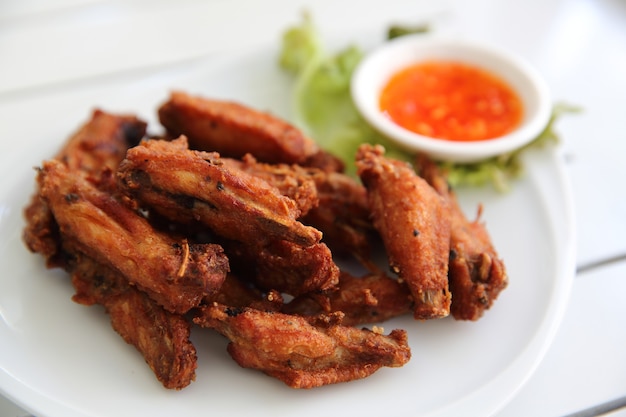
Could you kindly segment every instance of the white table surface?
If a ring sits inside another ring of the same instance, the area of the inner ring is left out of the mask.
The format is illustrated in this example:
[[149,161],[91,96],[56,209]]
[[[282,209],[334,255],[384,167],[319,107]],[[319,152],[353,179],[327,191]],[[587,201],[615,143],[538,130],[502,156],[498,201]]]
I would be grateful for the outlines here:
[[[626,383],[626,179],[626,2],[622,0],[537,0],[523,1],[471,0],[448,1],[390,0],[385,1],[267,0],[260,2],[236,0],[125,0],[3,0],[0,6],[0,122],[6,132],[19,132],[19,126],[11,126],[14,115],[28,110],[30,104],[63,96],[108,80],[151,73],[238,50],[275,43],[283,28],[297,21],[303,7],[311,10],[324,37],[349,39],[351,33],[373,30],[381,31],[394,21],[430,21],[440,28],[496,42],[519,53],[533,63],[547,79],[555,99],[583,106],[584,113],[564,118],[557,124],[574,196],[577,228],[577,272],[564,318],[552,345],[537,369],[498,417],[525,416],[591,416],[614,409],[612,416],[626,416]],[[29,414],[0,395],[0,416],[23,416]]]

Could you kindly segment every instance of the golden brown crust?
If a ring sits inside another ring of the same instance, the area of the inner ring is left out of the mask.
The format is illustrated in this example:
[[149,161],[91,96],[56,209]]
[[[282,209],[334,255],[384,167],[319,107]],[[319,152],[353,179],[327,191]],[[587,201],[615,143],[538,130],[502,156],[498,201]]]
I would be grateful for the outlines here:
[[306,167],[319,169],[325,172],[332,172],[343,173],[345,170],[345,163],[341,159],[330,153],[322,149],[307,158],[301,165]]
[[[181,316],[166,311],[143,292],[129,284],[126,278],[118,272],[103,266],[76,250],[77,243],[62,233],[46,201],[42,196],[39,187],[25,210],[26,225],[24,231],[24,240],[30,250],[44,256],[48,267],[61,267],[71,273],[76,293],[73,298],[75,302],[87,305],[100,304],[109,315],[113,329],[139,351],[164,387],[172,389],[182,389],[195,379],[196,351],[189,339],[190,323]],[[114,184],[110,174],[124,157],[127,149],[137,144],[145,134],[146,123],[131,115],[114,115],[95,109],[90,120],[68,139],[55,158],[75,178],[87,178],[94,187],[110,191]]]
[[110,318],[112,327],[128,343],[134,346],[143,356],[157,378],[165,388],[179,390],[189,385],[195,378],[195,371],[197,367],[197,359],[196,350],[190,340],[191,324],[183,316],[169,312],[157,304],[143,292],[128,284],[127,280],[117,272],[98,264],[91,259],[79,253],[74,253],[71,267],[72,271],[72,282],[76,290],[73,300],[78,303],[86,305],[98,304],[103,306]]
[[405,163],[386,158],[382,146],[361,145],[357,155],[357,170],[368,192],[368,200],[374,225],[380,234],[387,252],[391,269],[403,280],[407,283],[415,302],[414,315],[416,319],[427,319],[444,317],[449,314],[451,296],[448,287],[448,261],[450,245],[450,231],[449,208],[439,195]]
[[374,229],[370,217],[370,213],[367,200],[367,193],[365,187],[354,179],[344,174],[335,172],[315,172],[313,176],[318,194],[319,204],[305,215],[301,220],[305,223],[311,225],[323,232],[323,241],[330,247],[334,254],[340,255],[351,254],[367,266],[371,265],[371,250],[369,241]]
[[333,259],[333,255],[329,248],[323,243],[306,246],[299,245],[285,240],[277,240],[264,245],[258,245],[253,242],[242,243],[230,241],[220,241],[236,271],[246,277],[262,290],[275,290],[295,296],[311,292],[323,291],[333,288],[337,284],[339,276],[339,269]]
[[380,323],[395,317],[411,313],[413,309],[413,299],[405,283],[381,274],[372,274],[361,277],[356,277],[342,270],[336,289],[323,294],[308,294],[294,299],[285,305],[281,311],[292,314],[311,316],[323,313],[341,312],[345,315],[342,324],[354,326],[372,323]]
[[261,179],[223,164],[218,154],[187,150],[185,137],[172,142],[156,140],[147,141],[128,151],[126,159],[121,163],[118,172],[118,183],[121,190],[144,205],[158,212],[173,221],[186,223],[196,221],[205,225],[218,235],[228,239],[244,242],[252,240],[266,242],[276,239],[286,239],[302,245],[313,245],[321,239],[320,231],[297,222],[299,211],[294,201],[280,194],[277,189]]
[[[67,141],[55,157],[76,174],[88,176],[95,180],[99,180],[103,172],[115,170],[130,146],[134,146],[145,135],[146,123],[131,115],[115,115],[99,110],[94,110],[90,119],[77,130]],[[58,228],[48,208],[36,192],[24,212],[26,224],[23,234],[23,240],[31,251],[43,255],[49,267],[61,266],[62,262],[59,245]]]
[[365,188],[353,178],[338,172],[297,165],[259,163],[253,156],[248,154],[241,160],[222,158],[223,163],[227,166],[242,170],[256,177],[261,178],[277,188],[282,194],[294,200],[300,210],[300,219],[302,223],[315,227],[323,233],[323,242],[337,255],[353,254],[365,264],[369,264],[370,252],[369,240],[373,227],[370,220]]
[[75,242],[76,248],[98,262],[119,272],[169,311],[183,313],[198,305],[202,299],[218,290],[228,270],[228,261],[218,245],[192,245],[183,240],[177,240],[155,231],[143,217],[123,205],[110,195],[97,189],[85,179],[71,174],[64,165],[57,161],[45,161],[38,177],[41,195],[53,214],[65,239]]
[[221,160],[226,167],[231,167],[237,170],[241,170],[255,177],[261,178],[272,186],[277,188],[281,194],[293,200],[297,205],[300,212],[299,217],[303,216],[319,204],[318,193],[314,178],[315,176],[311,169],[306,169],[298,165],[278,164],[271,164],[259,162],[250,154],[246,154],[241,160],[226,158],[221,158]]
[[229,273],[218,293],[206,299],[204,304],[210,304],[214,302],[236,308],[250,307],[265,311],[279,311],[284,302],[282,294],[276,291],[272,290],[264,292],[253,286],[248,282],[231,273]]
[[214,329],[225,336],[230,340],[228,351],[236,362],[242,367],[260,370],[282,381],[292,388],[312,388],[320,386],[359,379],[370,375],[382,367],[398,367],[404,365],[410,358],[406,332],[399,330],[392,331],[388,336],[368,330],[340,325],[341,315],[311,318],[307,318],[274,312],[264,312],[249,308],[235,309],[215,303],[201,308],[194,321],[201,326]]
[[172,137],[187,136],[192,149],[217,152],[226,157],[240,158],[248,152],[260,161],[274,163],[302,163],[319,151],[317,144],[292,125],[274,116],[234,102],[223,101],[188,95],[183,92],[177,91],[172,93],[168,101],[161,106],[158,111],[160,121]]
[[[295,295],[310,291],[327,289],[337,284],[338,270],[327,246],[319,242],[322,235],[320,231],[297,221],[299,211],[295,201],[281,194],[280,190],[268,183],[264,178],[276,176],[279,170],[292,176],[294,170],[286,167],[261,166],[229,160],[225,162],[216,154],[187,150],[184,138],[173,141],[149,141],[129,151],[118,172],[121,189],[142,206],[155,211],[174,222],[198,222],[207,227],[220,238],[229,257],[238,261],[232,264],[244,264],[256,284],[267,290],[273,289]],[[261,172],[262,176],[255,176],[250,172]],[[300,183],[308,183],[308,179],[302,179]]]
[[504,263],[497,253],[485,226],[480,220],[480,207],[476,219],[472,221],[468,220],[461,208],[454,192],[448,185],[445,176],[432,161],[422,156],[417,160],[417,164],[420,168],[420,174],[448,203],[451,208],[451,242],[449,268],[449,277],[450,289],[453,295],[451,307],[451,313],[454,318],[460,320],[477,320],[483,315],[485,310],[489,309],[502,290],[508,286],[508,278]]

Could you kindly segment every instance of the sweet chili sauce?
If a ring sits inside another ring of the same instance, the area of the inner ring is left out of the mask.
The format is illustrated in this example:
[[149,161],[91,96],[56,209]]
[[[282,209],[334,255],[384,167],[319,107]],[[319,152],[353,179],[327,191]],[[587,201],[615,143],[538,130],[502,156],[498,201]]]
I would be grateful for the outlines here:
[[384,88],[380,98],[380,109],[397,124],[409,130],[430,137],[456,141],[479,141],[494,138],[509,132],[522,122],[523,106],[518,94],[505,82],[490,72],[468,65],[455,62],[441,61],[430,61],[412,65],[396,73]]

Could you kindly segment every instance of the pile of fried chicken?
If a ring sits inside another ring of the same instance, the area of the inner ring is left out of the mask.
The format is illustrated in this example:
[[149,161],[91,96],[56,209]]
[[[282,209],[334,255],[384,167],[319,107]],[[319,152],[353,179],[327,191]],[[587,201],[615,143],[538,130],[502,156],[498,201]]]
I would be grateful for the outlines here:
[[[157,112],[165,133],[162,137],[147,137],[147,124],[134,115],[118,115],[99,110],[69,138],[58,154],[37,168],[35,195],[25,210],[24,242],[31,251],[43,255],[47,268],[62,268],[70,274],[77,304],[104,306],[113,328],[142,354],[164,388],[182,389],[194,381],[198,355],[190,339],[192,326],[215,330],[229,339],[228,352],[240,366],[259,370],[295,388],[310,388],[367,377],[382,367],[400,367],[411,359],[406,330],[394,330],[386,335],[381,327],[358,327],[411,313],[418,321],[450,316],[460,320],[477,320],[507,285],[507,273],[480,218],[468,221],[436,163],[420,155],[412,165],[387,158],[381,146],[361,145],[356,156],[358,180],[343,173],[343,163],[323,150],[297,128],[276,117],[240,104],[174,92]],[[338,267],[337,258],[355,257],[368,273],[356,277]],[[372,260],[372,246],[384,247],[392,275]]]

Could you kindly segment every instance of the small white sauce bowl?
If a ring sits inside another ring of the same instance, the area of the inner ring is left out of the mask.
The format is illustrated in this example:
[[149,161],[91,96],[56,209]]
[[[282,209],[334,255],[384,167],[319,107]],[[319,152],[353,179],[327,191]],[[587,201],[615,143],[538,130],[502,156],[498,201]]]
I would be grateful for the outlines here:
[[[538,136],[546,126],[551,115],[552,105],[548,86],[535,69],[522,59],[504,50],[495,47],[462,40],[437,38],[419,34],[404,36],[388,42],[365,57],[356,69],[351,82],[351,92],[355,105],[366,121],[382,134],[409,150],[423,152],[438,160],[468,163],[474,162],[514,150],[523,146]],[[519,126],[508,134],[495,138],[479,141],[463,142],[432,138],[415,133],[400,126],[384,115],[379,106],[381,92],[393,75],[412,64],[430,60],[451,61],[467,64],[486,70],[506,81],[519,96],[523,104],[523,118]]]

